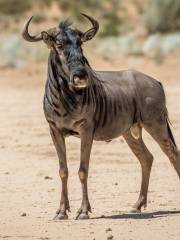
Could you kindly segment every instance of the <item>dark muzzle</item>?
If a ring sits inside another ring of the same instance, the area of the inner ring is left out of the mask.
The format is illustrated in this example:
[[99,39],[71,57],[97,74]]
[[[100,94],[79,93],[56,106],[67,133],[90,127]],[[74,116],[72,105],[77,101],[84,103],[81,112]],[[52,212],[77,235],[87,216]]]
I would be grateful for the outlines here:
[[70,83],[71,87],[72,87],[77,90],[83,89],[88,87],[89,83],[88,79],[88,75],[85,69],[79,69],[75,71],[71,74],[70,79]]

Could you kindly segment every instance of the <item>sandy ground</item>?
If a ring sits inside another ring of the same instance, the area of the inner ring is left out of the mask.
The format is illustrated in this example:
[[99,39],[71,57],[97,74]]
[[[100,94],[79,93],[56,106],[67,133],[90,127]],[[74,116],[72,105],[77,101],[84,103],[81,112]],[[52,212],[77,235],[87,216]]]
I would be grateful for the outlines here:
[[[158,145],[153,141],[149,135],[144,134],[145,141],[155,158],[150,181],[148,205],[147,209],[141,214],[127,214],[129,210],[138,197],[141,178],[140,165],[122,138],[116,139],[110,143],[94,142],[91,158],[89,178],[89,196],[93,212],[90,220],[80,221],[73,220],[81,202],[81,188],[77,173],[79,165],[79,140],[75,138],[67,138],[67,147],[69,171],[69,194],[71,209],[68,221],[51,221],[59,204],[60,190],[60,181],[58,175],[58,160],[48,132],[48,126],[44,118],[42,107],[42,101],[44,89],[44,81],[46,74],[46,64],[23,70],[2,70],[0,76],[0,110],[1,114],[0,137],[0,239],[63,239],[70,240],[79,239],[83,240],[88,239],[112,239],[131,240],[157,239],[164,240],[171,239],[180,240],[180,182],[174,170],[166,157],[161,151]],[[162,65],[157,65],[152,62],[141,59],[130,58],[126,60],[117,60],[113,62],[109,62],[102,60],[97,61],[96,68],[111,69],[127,67],[134,67],[162,80],[167,94],[167,103],[177,143],[180,147],[180,110],[179,106],[180,84],[179,57],[173,57]],[[25,212],[27,216],[20,216]],[[44,179],[48,176],[53,179]],[[92,63],[93,56],[89,58]]]

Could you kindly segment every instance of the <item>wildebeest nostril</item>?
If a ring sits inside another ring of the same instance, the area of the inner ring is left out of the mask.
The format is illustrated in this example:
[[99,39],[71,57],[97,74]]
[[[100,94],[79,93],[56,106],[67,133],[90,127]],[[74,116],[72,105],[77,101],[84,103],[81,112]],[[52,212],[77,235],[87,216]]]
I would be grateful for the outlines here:
[[84,78],[76,76],[75,76],[73,80],[73,83],[76,85],[83,85],[87,84],[87,77],[82,77]]
[[82,89],[88,87],[88,80],[87,76],[82,77],[76,76],[74,76],[72,84],[72,87],[76,89]]
[[79,77],[75,76],[73,80],[74,84],[77,85],[78,85],[81,80]]

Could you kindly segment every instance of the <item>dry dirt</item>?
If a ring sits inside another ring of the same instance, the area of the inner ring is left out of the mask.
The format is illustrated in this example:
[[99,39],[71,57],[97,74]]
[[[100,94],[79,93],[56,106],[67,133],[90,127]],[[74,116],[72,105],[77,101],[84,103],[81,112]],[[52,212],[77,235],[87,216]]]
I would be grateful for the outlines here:
[[[93,212],[90,220],[81,221],[74,218],[81,202],[81,188],[77,173],[79,165],[79,140],[75,138],[67,139],[68,162],[70,175],[69,180],[69,194],[71,209],[68,221],[51,221],[59,204],[60,190],[60,181],[58,175],[58,160],[48,132],[48,126],[43,115],[42,102],[46,72],[46,64],[35,66],[30,67],[22,71],[18,70],[2,70],[0,74],[0,110],[1,114],[0,137],[0,239],[42,239],[53,239],[79,240],[94,239],[98,240],[111,238],[125,240],[140,240],[153,239],[168,240],[180,240],[180,182],[174,170],[166,157],[161,151],[158,145],[153,141],[149,135],[144,134],[145,141],[155,158],[151,176],[147,209],[141,214],[127,214],[129,210],[138,197],[141,178],[140,165],[122,138],[117,139],[109,143],[101,142],[94,142],[91,158],[89,178],[89,195]],[[171,57],[162,65],[157,65],[151,61],[140,58],[117,59],[113,61],[107,61],[96,58],[96,69],[119,69],[132,67],[152,75],[163,82],[167,97],[167,103],[175,137],[178,145],[180,146],[180,110],[179,106],[180,84],[180,70],[179,65],[180,53]],[[90,55],[90,62],[94,63],[94,57]],[[53,179],[44,179],[48,176]],[[112,231],[107,231],[108,227]]]

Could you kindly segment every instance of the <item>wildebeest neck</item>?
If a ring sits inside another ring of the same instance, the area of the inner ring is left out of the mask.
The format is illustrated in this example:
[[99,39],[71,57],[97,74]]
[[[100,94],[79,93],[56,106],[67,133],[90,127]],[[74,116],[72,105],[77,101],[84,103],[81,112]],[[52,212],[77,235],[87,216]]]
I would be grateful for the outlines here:
[[107,123],[110,119],[109,118],[111,114],[108,114],[107,107],[112,105],[111,98],[107,98],[108,89],[102,84],[102,80],[100,80],[96,74],[91,68],[86,58],[84,56],[84,60],[86,63],[87,70],[90,80],[90,86],[87,88],[80,91],[73,91],[69,88],[68,81],[68,77],[63,71],[61,63],[59,59],[55,53],[51,52],[49,57],[48,66],[48,78],[46,86],[46,97],[52,106],[57,112],[62,110],[59,108],[63,108],[67,112],[73,116],[75,114],[79,114],[79,111],[85,111],[91,108],[94,113],[94,117],[98,125],[103,125]]

